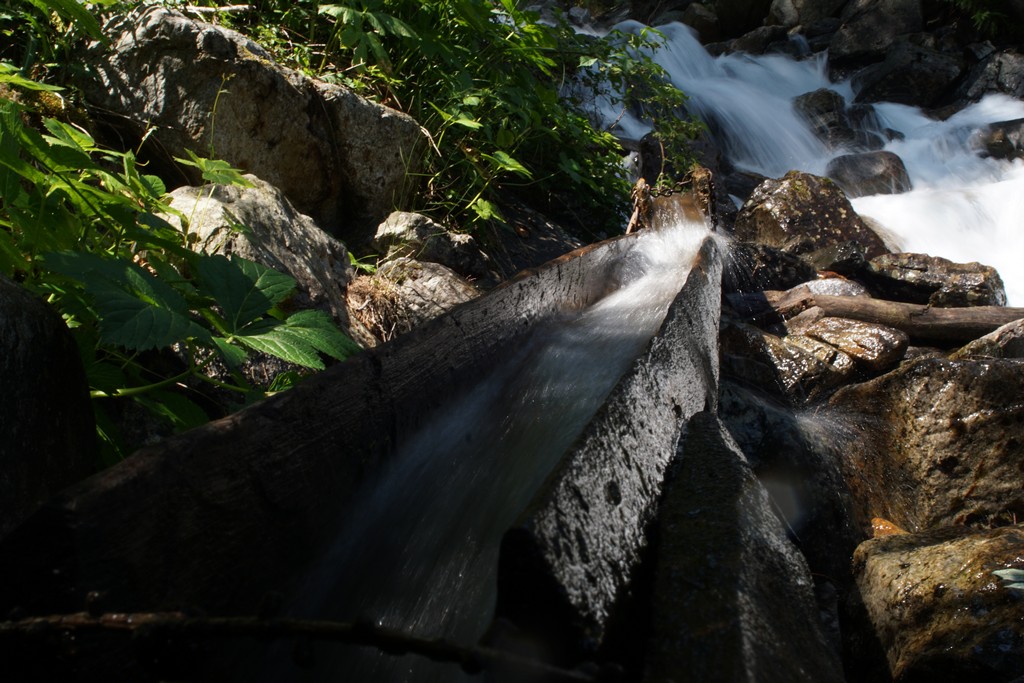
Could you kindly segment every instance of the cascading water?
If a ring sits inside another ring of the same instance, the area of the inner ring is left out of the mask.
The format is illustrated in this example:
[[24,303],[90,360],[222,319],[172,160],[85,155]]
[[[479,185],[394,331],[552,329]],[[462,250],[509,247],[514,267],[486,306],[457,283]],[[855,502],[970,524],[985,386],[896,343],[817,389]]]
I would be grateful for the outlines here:
[[[350,507],[350,516],[341,523],[337,540],[305,576],[289,609],[293,615],[348,620],[364,618],[424,637],[442,637],[469,644],[479,641],[493,616],[497,557],[500,539],[660,325],[674,296],[679,292],[708,229],[704,223],[680,221],[664,230],[641,233],[618,263],[608,283],[608,294],[582,311],[569,311],[533,327],[523,340],[468,392],[447,402],[424,429],[400,446],[387,468]],[[329,652],[317,652],[318,666],[308,679],[375,681],[438,681],[459,679],[458,667],[436,664],[414,657],[395,657],[350,647],[339,647]]]
[[[981,158],[970,142],[979,129],[991,123],[1024,118],[1024,102],[1000,95],[990,95],[945,121],[935,121],[914,107],[884,103],[875,105],[880,130],[893,129],[904,137],[890,141],[884,148],[902,157],[914,187],[908,194],[865,196],[851,201],[860,215],[877,221],[896,237],[902,250],[926,253],[962,262],[975,260],[996,267],[1004,281],[1010,305],[1024,305],[1024,270],[1017,266],[1024,253],[1024,163]],[[823,53],[801,60],[779,55],[752,56],[741,52],[711,58],[689,27],[676,23],[659,27],[666,41],[652,56],[669,73],[673,83],[689,96],[689,108],[707,123],[723,153],[736,168],[776,178],[793,169],[823,175],[830,159],[848,150],[828,150],[794,109],[792,98],[821,88],[831,88],[851,102],[854,92],[849,82],[830,82]],[[613,108],[607,99],[600,104],[600,115],[627,137],[639,139],[650,127],[631,113]],[[637,22],[626,22],[616,27],[623,32],[637,32],[645,28]]]

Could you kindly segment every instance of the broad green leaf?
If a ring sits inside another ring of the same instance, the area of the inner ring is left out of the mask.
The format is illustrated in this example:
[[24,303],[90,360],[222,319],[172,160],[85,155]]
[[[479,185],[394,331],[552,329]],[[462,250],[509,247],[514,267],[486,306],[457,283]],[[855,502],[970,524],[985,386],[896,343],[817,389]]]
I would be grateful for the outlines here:
[[229,259],[222,255],[200,255],[197,266],[197,276],[205,291],[211,295],[220,307],[231,333],[238,333],[247,325],[267,313],[271,308],[285,299],[295,288],[295,280],[290,276],[257,263],[233,256]]
[[20,70],[9,63],[5,62],[0,62],[0,83],[8,83],[16,87],[26,90],[57,92],[63,90],[63,88],[27,79],[20,75]]
[[70,20],[81,29],[85,31],[88,36],[94,39],[103,40],[103,35],[99,23],[89,10],[78,0],[28,0],[44,14],[55,11],[63,17]]
[[253,187],[252,183],[244,177],[242,171],[233,167],[227,161],[200,157],[190,150],[185,150],[190,159],[174,158],[179,163],[199,169],[204,180],[210,184],[233,185],[244,187]]
[[69,146],[81,151],[96,151],[96,145],[95,140],[86,132],[66,123],[53,119],[48,118],[44,122],[44,127],[51,133],[52,137],[47,139],[50,141]]
[[478,197],[469,207],[476,213],[477,217],[483,220],[500,219],[501,215],[496,206],[491,202]]
[[268,393],[274,393],[286,390],[291,388],[300,382],[304,378],[300,373],[293,370],[288,370],[277,375],[267,389]]
[[154,414],[167,418],[178,431],[183,431],[209,422],[210,418],[200,406],[185,396],[173,391],[158,390],[137,396],[133,399]]
[[290,332],[303,339],[317,350],[341,361],[361,350],[357,344],[339,330],[328,314],[318,310],[304,310],[291,315],[285,322],[285,328]]
[[342,360],[359,350],[358,346],[339,331],[325,313],[318,311],[301,311],[291,316],[284,322],[275,324],[271,321],[261,321],[253,325],[247,334],[235,336],[237,340],[249,347],[299,365],[319,370],[324,368],[318,351]]
[[519,174],[527,178],[532,178],[532,173],[518,161],[503,151],[496,151],[493,155],[489,154],[482,155],[492,161],[502,170]]
[[248,355],[246,350],[230,343],[228,340],[220,337],[214,337],[213,342],[225,363],[230,370],[235,370],[244,362]]
[[283,323],[268,329],[264,327],[264,331],[258,334],[240,335],[236,337],[238,341],[256,350],[299,365],[321,371],[325,367],[314,348],[302,339],[286,331]]

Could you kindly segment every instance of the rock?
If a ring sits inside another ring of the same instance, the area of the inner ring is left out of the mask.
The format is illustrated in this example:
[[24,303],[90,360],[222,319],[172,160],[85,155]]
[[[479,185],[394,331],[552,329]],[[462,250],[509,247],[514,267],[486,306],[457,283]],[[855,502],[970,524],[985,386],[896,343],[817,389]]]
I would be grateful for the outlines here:
[[831,345],[853,358],[859,365],[870,373],[877,374],[889,370],[901,360],[909,344],[909,338],[905,333],[887,326],[842,318],[825,317],[815,323],[804,331],[805,335]]
[[802,259],[818,270],[830,272],[852,277],[859,275],[866,265],[867,261],[863,247],[855,241],[849,241],[831,245],[801,255]]
[[830,65],[862,64],[882,60],[900,35],[923,31],[924,24],[920,0],[853,0],[846,4],[840,16],[842,23],[829,45],[829,55]]
[[680,21],[695,30],[702,43],[711,43],[721,40],[723,36],[720,30],[718,17],[707,5],[697,2],[693,2],[684,9]]
[[736,51],[759,55],[769,51],[769,47],[775,44],[788,42],[788,32],[781,26],[759,26],[733,41],[732,49]]
[[993,332],[969,343],[951,355],[951,359],[968,359],[981,357],[1002,358],[1024,358],[1024,320],[1020,320],[1004,325]]
[[853,198],[881,194],[899,194],[913,189],[907,170],[901,158],[893,152],[885,151],[876,151],[854,154],[849,154],[836,157],[830,161],[825,174],[832,179],[843,189],[847,196]]
[[0,394],[0,537],[4,536],[55,493],[91,474],[99,463],[92,404],[77,345],[60,315],[45,303],[14,282],[0,275],[0,374],[5,389]]
[[884,653],[887,666],[882,675],[898,683],[923,680],[947,683],[966,681],[1012,681],[1024,675],[1024,600],[1019,592],[1008,588],[992,571],[1010,567],[1021,567],[1024,550],[1024,530],[1016,527],[971,532],[957,527],[918,534],[892,535],[867,541],[858,547],[854,555],[854,570],[862,608]]
[[886,50],[884,61],[861,70],[853,78],[852,83],[857,102],[892,102],[923,107],[935,106],[963,73],[965,63],[958,53],[951,54],[903,39],[898,41]]
[[795,253],[800,253],[853,240],[861,244],[869,258],[888,252],[882,238],[858,216],[842,191],[832,180],[792,170],[782,178],[767,180],[758,187],[740,210],[735,221],[734,232],[739,239],[782,248]]
[[771,0],[710,0],[708,4],[712,7],[719,20],[719,28],[723,37],[730,38],[739,36],[760,26],[767,15],[771,5]]
[[810,573],[802,556],[787,539],[766,492],[752,472],[751,467],[713,412],[693,416],[680,445],[660,508],[651,633],[647,652],[644,681],[658,682],[678,680],[723,681],[843,681],[838,655],[823,636]]
[[993,53],[974,66],[963,79],[952,99],[961,106],[980,100],[987,93],[1002,93],[1018,99],[1024,97],[1024,56],[1018,50],[1010,48]]
[[498,276],[491,270],[490,259],[479,247],[475,238],[469,234],[452,232],[423,215],[409,212],[394,212],[379,226],[371,244],[382,254],[384,260],[406,257],[442,265],[465,277],[482,282],[486,286],[492,286],[497,283]]
[[776,23],[788,29],[800,25],[807,26],[823,20],[833,18],[848,0],[773,0],[769,12],[769,21]]
[[410,172],[425,145],[420,127],[411,117],[363,99],[345,88],[315,81],[271,61],[269,54],[254,42],[233,31],[192,20],[179,13],[153,4],[108,23],[109,47],[98,45],[88,53],[92,76],[81,84],[90,105],[114,127],[122,145],[133,148],[146,139],[143,157],[151,157],[155,172],[199,184],[195,170],[172,161],[189,151],[217,157],[280,188],[299,211],[310,216],[332,234],[358,237],[381,222],[409,193]]
[[723,274],[723,292],[757,292],[765,290],[788,289],[806,281],[814,279],[816,275],[815,269],[799,257],[774,247],[746,242],[735,242],[728,251]]
[[1024,158],[1024,119],[995,123],[985,127],[971,143],[980,148],[981,156],[1007,160],[1012,160]]
[[839,277],[822,277],[802,284],[808,293],[813,294],[836,296],[869,296],[867,289],[859,283],[854,281]]
[[497,617],[507,618],[555,650],[592,651],[602,644],[610,624],[624,613],[660,498],[665,472],[687,419],[697,412],[714,409],[717,396],[718,366],[717,348],[721,267],[718,243],[706,239],[682,289],[669,308],[661,328],[616,387],[516,523],[503,537],[499,558]]
[[[252,186],[215,185],[179,188],[170,194],[170,206],[186,217],[190,248],[208,254],[236,255],[288,274],[298,282],[293,304],[300,308],[317,308],[329,313],[345,330],[351,327],[346,306],[346,287],[356,276],[345,245],[319,228],[311,218],[300,213],[281,191],[253,175],[245,177]],[[166,220],[180,227],[181,217],[168,214]]]
[[856,504],[858,523],[865,526],[871,517],[882,517],[911,532],[946,524],[992,524],[1024,512],[1024,499],[1019,482],[1024,463],[1024,416],[1019,401],[1024,392],[1024,360],[953,360],[925,357],[906,363],[894,371],[865,383],[842,388],[829,400],[830,413],[842,428],[845,474]]
[[583,246],[583,241],[568,233],[562,226],[520,202],[508,200],[501,207],[506,223],[489,222],[477,227],[474,232],[474,236],[491,259],[491,263],[501,278],[510,278],[525,269],[537,267]]
[[847,114],[845,99],[837,92],[826,87],[798,96],[794,101],[795,109],[811,126],[817,137],[834,149],[841,147],[852,145],[856,138]]
[[974,262],[963,264],[955,263],[940,257],[911,253],[883,254],[872,259],[863,274],[864,282],[876,296],[884,299],[930,305],[938,307],[1005,306],[1007,300],[1003,282],[994,268]]
[[386,342],[457,306],[478,296],[478,290],[450,269],[440,264],[403,257],[385,262],[374,275],[358,277],[348,289],[353,313],[381,342]]

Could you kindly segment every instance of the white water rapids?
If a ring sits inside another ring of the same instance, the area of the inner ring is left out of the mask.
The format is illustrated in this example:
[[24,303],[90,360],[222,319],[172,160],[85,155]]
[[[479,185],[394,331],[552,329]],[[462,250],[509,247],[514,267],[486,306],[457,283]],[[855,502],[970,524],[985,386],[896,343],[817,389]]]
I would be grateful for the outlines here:
[[[901,250],[944,257],[957,262],[977,261],[997,268],[1004,282],[1010,305],[1024,306],[1024,163],[981,158],[971,144],[971,136],[986,124],[1024,118],[1024,102],[1001,95],[990,95],[945,121],[932,120],[916,108],[890,103],[875,104],[881,128],[902,132],[904,139],[891,141],[884,148],[902,157],[914,187],[912,192],[896,195],[879,195],[852,199],[853,207],[863,216],[877,221],[896,237]],[[775,178],[795,169],[823,176],[829,160],[847,150],[828,150],[794,109],[793,98],[820,88],[832,88],[851,102],[853,93],[849,82],[830,83],[824,54],[800,60],[781,55],[753,56],[739,52],[714,58],[705,51],[690,28],[678,23],[658,27],[665,37],[665,44],[652,55],[666,69],[675,85],[688,95],[691,111],[709,124],[724,155],[738,168]],[[650,129],[646,123],[604,102],[602,116],[606,122],[617,121],[617,132],[636,140]],[[617,28],[627,32],[642,31],[643,25],[628,21]]]
[[[467,645],[477,644],[494,615],[498,547],[502,537],[662,323],[670,304],[684,283],[703,239],[710,233],[706,224],[679,221],[669,229],[640,233],[617,263],[607,282],[607,295],[582,310],[569,310],[536,325],[467,392],[448,401],[420,432],[401,444],[384,469],[348,507],[351,516],[340,522],[335,542],[307,572],[287,610],[291,615],[348,621],[362,618],[426,638],[444,638]],[[317,645],[314,668],[302,680],[372,682],[460,680],[458,666],[436,664],[415,656],[395,657],[365,647]],[[288,653],[278,650],[259,671],[260,680],[284,680]]]

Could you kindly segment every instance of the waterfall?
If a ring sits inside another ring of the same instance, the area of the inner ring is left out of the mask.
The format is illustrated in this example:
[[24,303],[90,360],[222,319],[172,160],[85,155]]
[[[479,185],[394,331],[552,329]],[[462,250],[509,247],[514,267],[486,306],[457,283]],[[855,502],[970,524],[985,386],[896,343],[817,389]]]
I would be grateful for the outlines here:
[[[973,137],[988,123],[1024,118],[1024,102],[994,93],[943,122],[932,119],[916,108],[890,103],[875,104],[881,130],[892,129],[901,133],[884,147],[904,159],[914,190],[900,195],[876,195],[851,200],[857,212],[876,221],[899,240],[901,250],[927,253],[960,262],[976,261],[996,267],[1004,281],[1010,305],[1024,306],[1024,270],[1018,266],[1024,252],[1024,163],[981,158],[972,144]],[[689,96],[688,108],[706,123],[724,154],[735,168],[776,178],[793,169],[823,175],[829,160],[847,150],[830,150],[815,137],[794,109],[792,98],[827,86],[852,103],[853,91],[849,82],[830,82],[824,53],[800,60],[781,55],[755,56],[739,52],[712,58],[700,44],[691,28],[675,23],[659,27],[665,43],[651,55],[669,74],[674,84]],[[632,113],[616,110],[608,98],[598,104],[601,117],[624,136],[639,137],[651,128]],[[636,33],[645,27],[637,22],[624,22],[616,27],[619,31]]]
[[[364,618],[427,638],[441,637],[468,644],[477,643],[493,618],[497,556],[502,534],[508,529],[660,325],[672,300],[682,287],[708,228],[705,224],[681,221],[666,229],[641,233],[616,265],[604,297],[582,310],[568,310],[535,326],[467,392],[448,401],[421,431],[400,445],[387,468],[348,506],[349,516],[338,524],[337,540],[304,576],[288,611],[297,616],[350,620]],[[457,666],[436,664],[413,656],[397,657],[347,645],[325,650],[316,656],[318,666],[308,680],[433,681],[458,680],[461,675]]]

